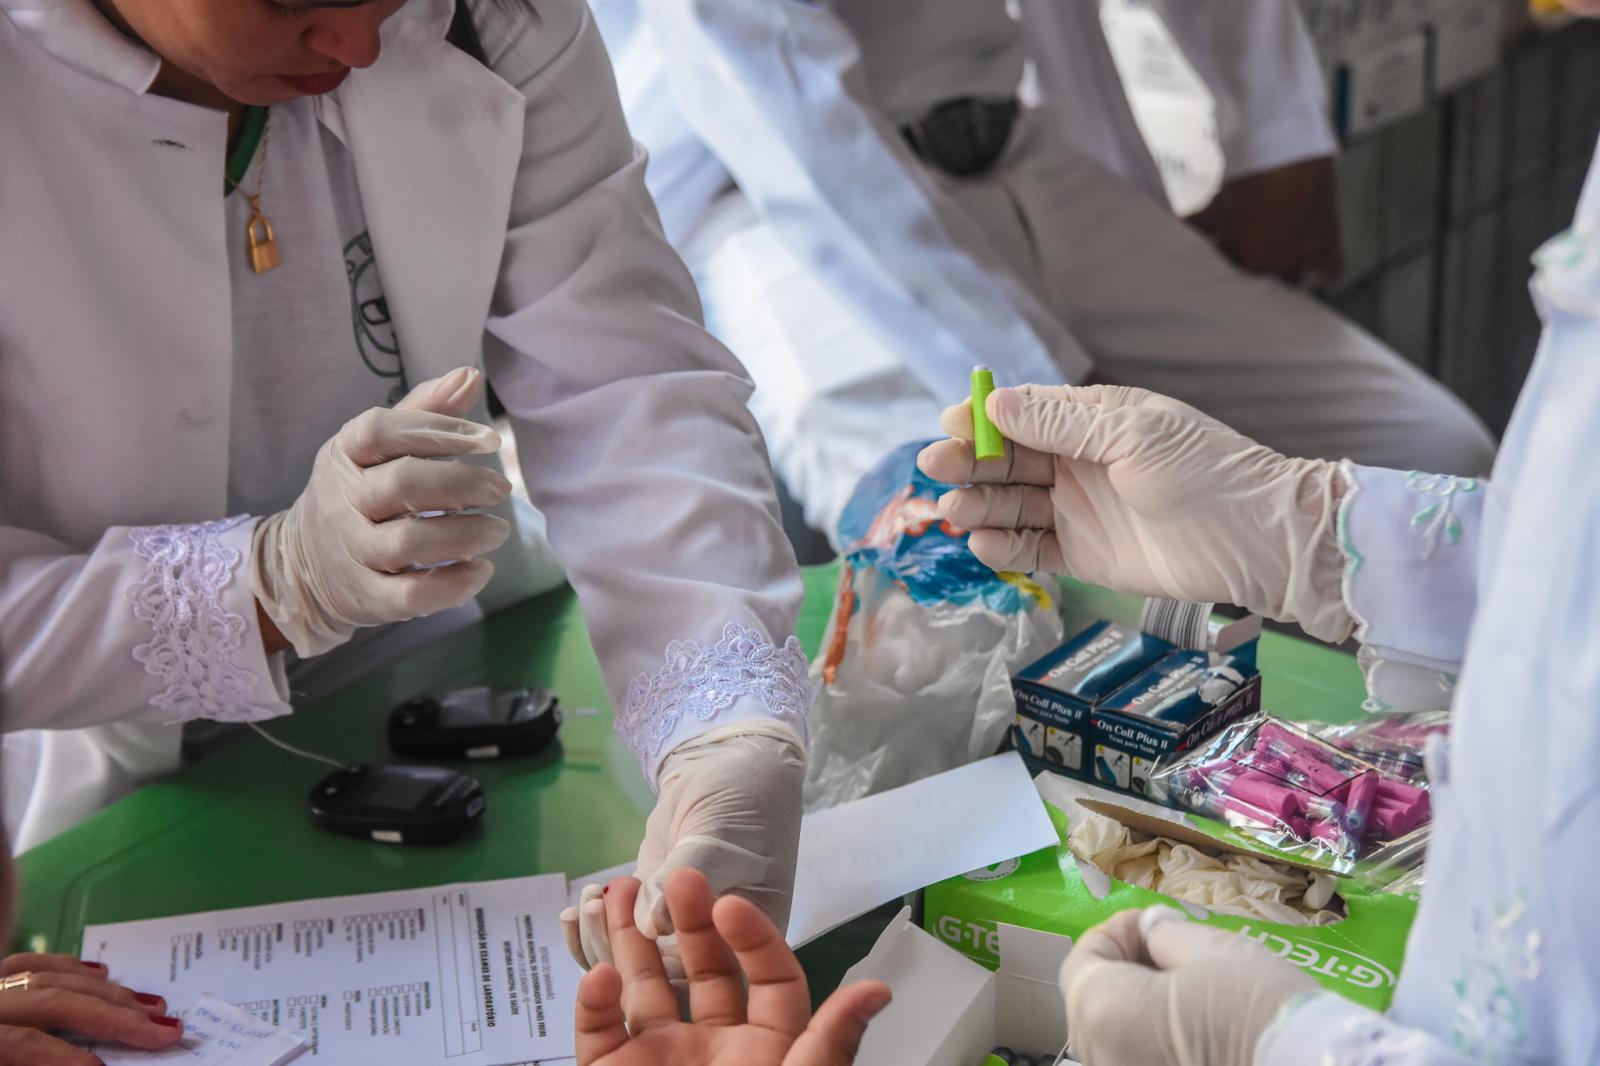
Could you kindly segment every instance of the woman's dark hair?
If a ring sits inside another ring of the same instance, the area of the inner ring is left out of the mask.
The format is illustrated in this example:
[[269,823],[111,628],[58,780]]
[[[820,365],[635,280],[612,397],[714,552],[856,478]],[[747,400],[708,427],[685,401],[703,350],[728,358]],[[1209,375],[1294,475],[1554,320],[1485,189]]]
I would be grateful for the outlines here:
[[[447,34],[448,41],[484,65],[488,65],[487,58],[480,38],[470,16],[467,0],[456,0],[455,9]],[[508,13],[518,9],[525,9],[538,18],[534,0],[490,0]]]
[[456,0],[454,13],[446,37],[451,44],[476,59],[480,64],[487,65],[487,59],[481,41],[471,18],[466,0]]

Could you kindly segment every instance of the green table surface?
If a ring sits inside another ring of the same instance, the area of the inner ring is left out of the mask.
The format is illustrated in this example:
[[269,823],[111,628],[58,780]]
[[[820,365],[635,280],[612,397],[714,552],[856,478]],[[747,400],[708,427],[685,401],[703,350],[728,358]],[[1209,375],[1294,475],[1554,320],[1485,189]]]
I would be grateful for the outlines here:
[[[331,835],[313,828],[306,815],[307,793],[327,769],[293,756],[248,733],[169,779],[152,784],[19,858],[23,894],[16,940],[17,949],[78,952],[84,925],[277,902],[553,872],[581,875],[633,859],[652,799],[634,758],[615,738],[603,686],[575,597],[565,588],[503,611],[270,726],[275,736],[348,762],[384,761],[386,714],[395,703],[420,692],[473,684],[540,684],[557,690],[565,708],[595,708],[588,714],[567,714],[557,747],[531,759],[470,763],[489,796],[483,825],[462,842],[443,848],[397,847]],[[1341,721],[1357,714],[1363,686],[1353,658],[1325,647],[1268,632],[1260,645],[1265,707],[1290,717]],[[816,996],[833,987],[844,968],[863,954],[884,922],[880,916],[825,937],[802,952]],[[1096,618],[1137,621],[1137,600],[1068,582],[1061,600],[1069,634]],[[809,652],[818,647],[835,594],[837,564],[806,569],[806,603],[797,629]]]

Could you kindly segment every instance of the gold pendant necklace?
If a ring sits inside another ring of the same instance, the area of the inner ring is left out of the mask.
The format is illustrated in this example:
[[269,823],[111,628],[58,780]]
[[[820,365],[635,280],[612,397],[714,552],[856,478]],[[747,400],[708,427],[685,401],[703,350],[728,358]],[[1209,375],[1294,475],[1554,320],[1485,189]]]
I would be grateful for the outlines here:
[[261,210],[259,193],[249,197],[252,212],[247,223],[246,234],[250,264],[255,273],[261,274],[280,266],[281,258],[271,222]]
[[237,181],[225,172],[225,177],[232,187],[247,196],[250,207],[250,213],[246,227],[246,239],[250,266],[255,273],[260,274],[274,269],[280,265],[281,257],[271,222],[263,212],[260,203],[265,174],[272,116],[269,109],[258,153],[260,160],[255,193],[245,193]]

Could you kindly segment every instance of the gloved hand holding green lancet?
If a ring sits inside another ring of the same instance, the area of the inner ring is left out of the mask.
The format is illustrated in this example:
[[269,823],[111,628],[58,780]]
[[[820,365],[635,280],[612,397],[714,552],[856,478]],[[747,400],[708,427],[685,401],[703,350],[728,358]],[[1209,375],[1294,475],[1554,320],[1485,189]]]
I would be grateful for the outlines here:
[[987,415],[1009,442],[1005,462],[978,462],[974,453],[972,411],[967,403],[945,410],[942,427],[956,439],[931,444],[918,458],[921,471],[938,481],[963,486],[942,497],[940,510],[952,523],[972,531],[971,550],[996,570],[1050,571],[1131,593],[1200,602],[1232,602],[1274,619],[1298,622],[1310,635],[1333,642],[1347,637],[1354,626],[1340,595],[1343,563],[1335,526],[1344,484],[1336,463],[1285,457],[1244,437],[1186,404],[1139,389],[1112,386],[1056,387],[1029,385],[996,390],[987,398]]

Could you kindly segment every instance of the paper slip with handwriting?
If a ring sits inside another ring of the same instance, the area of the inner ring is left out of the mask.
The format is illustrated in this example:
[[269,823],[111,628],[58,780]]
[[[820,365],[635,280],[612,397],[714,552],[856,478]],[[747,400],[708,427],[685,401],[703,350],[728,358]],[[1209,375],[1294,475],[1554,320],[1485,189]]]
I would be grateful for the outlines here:
[[[568,1058],[574,1054],[573,1006],[580,970],[569,956],[558,922],[567,895],[564,876],[551,875],[295,902],[85,928],[83,957],[107,964],[119,984],[164,996],[170,1004],[194,1003],[207,993],[303,1040],[308,1050],[295,1062],[356,1066],[510,1066]],[[243,1059],[237,1066],[257,1066],[257,1059]],[[236,1066],[234,1060],[196,1059]]]
[[131,1066],[148,1063],[203,1063],[209,1066],[283,1066],[310,1049],[300,1037],[264,1022],[215,997],[203,995],[196,1006],[182,1015],[185,1025],[184,1038],[179,1044],[161,1051],[147,1051],[101,1046],[90,1047],[106,1066]]

